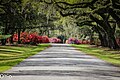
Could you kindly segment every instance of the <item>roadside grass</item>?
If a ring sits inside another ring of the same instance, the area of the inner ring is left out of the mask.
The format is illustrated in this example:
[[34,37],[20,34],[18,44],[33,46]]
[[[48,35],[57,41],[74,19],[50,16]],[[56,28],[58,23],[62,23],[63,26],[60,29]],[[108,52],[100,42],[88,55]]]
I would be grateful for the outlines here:
[[33,55],[34,55],[43,50],[50,46],[50,44],[40,44],[37,46],[29,46],[31,45],[23,46],[0,46],[0,72],[3,72],[9,69],[13,66],[17,65],[18,64],[25,59]]
[[78,45],[72,44],[73,47],[75,47],[79,50],[89,55],[96,56],[96,57],[105,61],[113,65],[118,66],[120,67],[120,50],[111,50],[107,48],[98,47],[94,46],[86,45]]

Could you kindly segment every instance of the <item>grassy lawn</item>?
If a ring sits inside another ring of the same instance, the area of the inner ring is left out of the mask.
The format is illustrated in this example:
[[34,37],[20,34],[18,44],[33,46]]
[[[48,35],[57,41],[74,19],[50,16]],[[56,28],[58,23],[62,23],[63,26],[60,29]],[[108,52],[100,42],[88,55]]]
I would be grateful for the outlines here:
[[16,65],[25,59],[31,56],[36,54],[41,51],[45,49],[50,45],[48,44],[41,44],[37,46],[29,46],[31,45],[23,46],[0,46],[0,72],[3,72],[11,68],[11,67]]
[[111,50],[107,48],[102,48],[88,45],[73,45],[75,44],[71,45],[77,48],[77,49],[81,51],[86,53],[87,54],[94,56],[96,56],[96,57],[105,61],[114,65],[119,66],[120,66],[120,51]]

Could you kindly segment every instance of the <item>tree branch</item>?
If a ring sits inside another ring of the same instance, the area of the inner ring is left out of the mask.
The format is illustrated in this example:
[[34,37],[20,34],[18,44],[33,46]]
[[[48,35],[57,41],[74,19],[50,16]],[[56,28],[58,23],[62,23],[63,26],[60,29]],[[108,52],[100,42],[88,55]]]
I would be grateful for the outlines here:
[[74,13],[69,13],[65,14],[67,13],[64,14],[61,10],[60,12],[61,16],[65,17],[68,16],[73,15],[77,15],[77,13],[73,12]]
[[[85,8],[89,7],[98,1],[99,0],[94,0],[90,2],[75,3],[73,4],[65,2],[55,2],[56,5],[60,8],[64,10],[77,8]],[[60,5],[60,4],[65,4],[63,5],[70,6],[65,8],[61,6]]]

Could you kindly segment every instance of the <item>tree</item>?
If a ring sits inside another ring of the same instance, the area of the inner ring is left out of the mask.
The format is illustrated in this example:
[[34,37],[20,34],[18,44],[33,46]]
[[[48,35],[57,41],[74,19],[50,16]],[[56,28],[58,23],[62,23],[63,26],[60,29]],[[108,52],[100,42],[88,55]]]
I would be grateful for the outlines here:
[[[96,22],[97,26],[96,24],[97,27],[95,28],[101,37],[102,37],[101,40],[105,38],[107,38],[103,41],[105,41],[104,44],[107,43],[105,46],[107,46],[111,48],[111,49],[115,49],[119,48],[119,47],[115,39],[114,33],[115,35],[115,30],[116,26],[113,26],[116,22],[113,21],[116,20],[118,24],[119,17],[115,17],[119,15],[117,13],[116,15],[114,11],[115,9],[114,4],[115,6],[117,2],[118,3],[120,3],[116,1],[116,3],[113,2],[114,1],[106,0],[101,1],[99,0],[92,0],[88,2],[87,0],[78,2],[76,3],[72,3],[74,2],[70,3],[70,2],[66,0],[67,1],[60,1],[62,0],[58,1],[55,0],[49,3],[50,4],[56,4],[57,8],[59,8],[59,11],[61,15],[65,17],[65,16],[69,16],[74,15],[72,16],[79,15],[80,18],[82,14],[82,16],[87,16],[89,18],[93,21]],[[108,11],[109,12],[105,12],[102,14],[100,13],[104,10],[104,11]],[[85,13],[83,9],[87,9],[88,11],[86,12]],[[101,35],[100,31],[101,32],[104,31]],[[46,1],[43,2],[47,3]],[[114,12],[115,16],[113,14]],[[111,4],[112,4],[114,5],[110,5]],[[72,1],[74,0],[70,0]],[[111,18],[112,16],[112,20]],[[118,19],[115,19],[116,18]],[[112,21],[109,21],[110,20]]]
[[[72,28],[74,25],[74,28],[72,32],[72,36],[74,34],[79,34],[78,31],[79,27],[77,27],[82,25],[82,26],[86,25],[90,27],[89,29],[91,29],[95,32],[99,34],[99,39],[101,40],[102,44],[102,46],[108,47],[112,49],[116,49],[119,48],[119,47],[115,39],[115,33],[117,25],[119,28],[120,26],[120,13],[119,15],[120,10],[119,7],[120,1],[116,0],[115,1],[111,0],[87,0],[10,0],[8,1],[0,0],[0,25],[4,27],[4,29],[3,33],[6,34],[14,34],[12,33],[17,32],[19,33],[18,35],[20,36],[20,32],[23,31],[25,31],[27,29],[39,28],[41,34],[46,33],[49,35],[49,31],[57,29],[60,30],[64,30],[68,33],[65,34],[70,34],[69,31],[67,31],[68,28]],[[59,23],[62,18],[64,21],[58,25],[59,24],[56,25],[57,21]]]

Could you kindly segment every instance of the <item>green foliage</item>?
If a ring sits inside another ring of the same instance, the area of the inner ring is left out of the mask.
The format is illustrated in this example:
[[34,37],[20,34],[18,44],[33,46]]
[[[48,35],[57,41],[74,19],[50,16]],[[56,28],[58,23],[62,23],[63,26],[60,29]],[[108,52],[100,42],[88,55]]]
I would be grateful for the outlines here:
[[77,3],[82,1],[84,0],[63,0],[65,1],[72,4],[75,3]]
[[87,26],[84,26],[80,27],[79,31],[80,29],[80,36],[85,38],[86,36],[90,36],[89,37],[93,34],[91,28],[92,27]]
[[6,39],[12,36],[10,35],[0,35],[0,39]]
[[70,37],[74,37],[78,36],[79,32],[79,26],[76,25],[76,20],[74,18],[67,16],[69,17],[61,17],[60,20],[55,21],[55,23],[56,25],[61,27],[63,29],[59,31],[61,32],[57,35],[61,34],[64,35],[68,38]]
[[72,4],[83,2],[90,2],[92,0],[55,0],[58,1],[62,1]]
[[[36,30],[42,35],[46,35],[51,36],[50,33],[62,34],[68,37],[78,37],[76,38],[83,36],[90,36],[90,31],[91,29],[97,33],[102,35],[100,36],[103,37],[104,37],[104,35],[108,36],[106,40],[108,40],[107,42],[103,42],[110,44],[106,46],[116,49],[120,47],[116,44],[114,37],[115,29],[116,29],[115,26],[111,26],[117,23],[119,27],[120,25],[120,17],[119,19],[120,13],[119,15],[120,10],[118,8],[120,3],[116,0],[115,1],[111,0],[112,1],[108,0],[20,0],[16,1],[12,0],[4,0],[6,1],[1,0],[0,7],[0,26],[3,26],[4,28],[3,34],[5,35],[8,34],[15,34],[13,33],[18,31],[16,30],[24,31],[29,28],[29,32],[32,29]],[[80,29],[79,27],[84,27],[85,25],[93,27],[88,29],[87,28],[83,29],[82,28]],[[80,30],[83,30],[81,36]],[[9,26],[5,24],[8,24],[9,21]],[[102,42],[102,37],[101,40]]]

